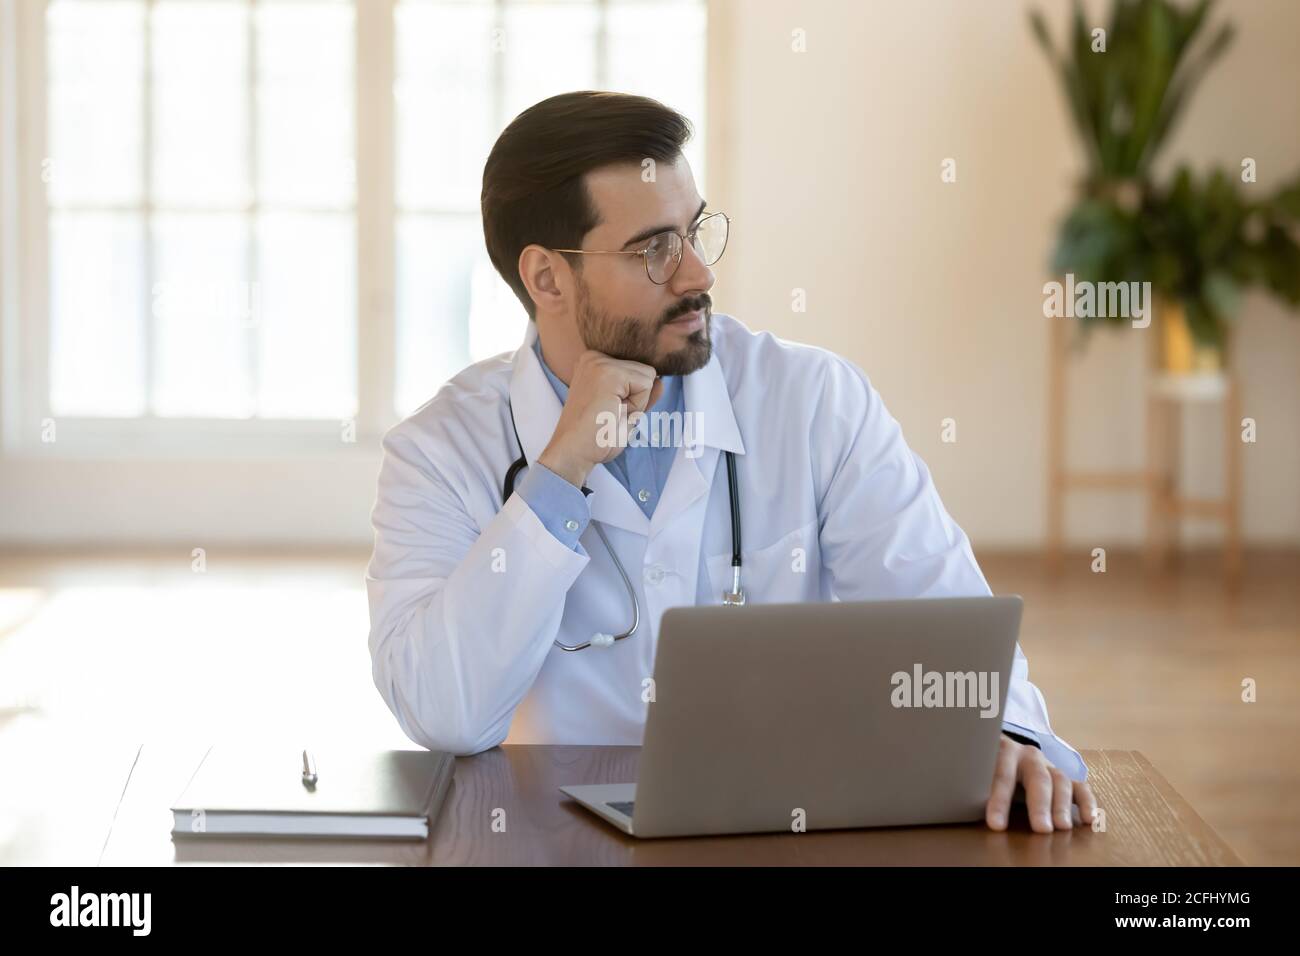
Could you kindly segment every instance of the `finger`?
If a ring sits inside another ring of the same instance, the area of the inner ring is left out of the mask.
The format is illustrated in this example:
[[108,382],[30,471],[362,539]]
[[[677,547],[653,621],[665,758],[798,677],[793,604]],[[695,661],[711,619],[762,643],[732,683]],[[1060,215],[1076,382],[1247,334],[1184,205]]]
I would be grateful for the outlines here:
[[582,354],[575,369],[574,381],[591,377],[601,390],[608,389],[621,398],[627,399],[633,389],[641,384],[648,390],[657,374],[655,367],[639,362],[617,359],[596,351],[590,350]]
[[608,463],[622,454],[631,438],[635,423],[634,419],[625,403],[619,401],[614,412],[602,411],[602,415],[607,414],[615,416],[613,427],[602,427],[595,433],[596,461],[600,463]]
[[652,403],[652,397],[657,380],[652,369],[648,374],[637,372],[629,373],[626,382],[626,394],[622,397],[637,411],[645,411]]
[[656,377],[646,408],[653,408],[657,403],[661,397],[664,390],[664,384],[661,377]]
[[1072,782],[1059,768],[1051,767],[1049,773],[1052,780],[1052,816],[1056,829],[1072,830],[1073,822],[1071,813],[1072,797]]
[[990,795],[986,808],[986,822],[990,829],[1001,830],[1007,826],[1009,808],[1016,781],[1016,770],[1019,744],[1004,737],[998,753]]
[[611,365],[623,370],[628,374],[653,377],[659,374],[653,365],[633,360],[613,358],[606,356],[606,361]]
[[626,445],[620,440],[622,436],[630,437],[636,425],[637,413],[635,409],[626,402],[620,401],[618,408],[619,424],[618,435],[620,439],[618,443],[620,449]]
[[1089,785],[1083,781],[1073,782],[1074,801],[1079,805],[1081,820],[1090,826],[1096,818],[1097,808],[1097,803]]
[[648,382],[657,377],[658,371],[654,366],[644,363],[632,360],[614,358],[599,352],[589,352],[591,362],[601,368],[602,373],[617,376],[620,380],[641,379]]
[[1053,828],[1050,814],[1052,794],[1052,780],[1045,763],[1035,748],[1026,748],[1030,751],[1020,765],[1020,776],[1025,792],[1026,802],[1032,829],[1036,832],[1051,832]]
[[620,408],[624,410],[626,416],[628,441],[630,445],[645,438],[639,430],[643,419],[647,416],[646,412],[628,404],[621,404]]

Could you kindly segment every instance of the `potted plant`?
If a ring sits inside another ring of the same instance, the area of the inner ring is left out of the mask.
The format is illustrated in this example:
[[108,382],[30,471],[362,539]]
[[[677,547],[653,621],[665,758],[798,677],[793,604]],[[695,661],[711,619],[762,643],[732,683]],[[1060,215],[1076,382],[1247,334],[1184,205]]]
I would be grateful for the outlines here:
[[[1076,201],[1061,224],[1051,262],[1053,272],[1096,283],[1149,281],[1158,301],[1155,310],[1164,368],[1169,372],[1211,369],[1221,366],[1241,291],[1253,285],[1265,288],[1293,306],[1300,306],[1300,245],[1296,240],[1300,217],[1300,175],[1267,197],[1246,199],[1257,187],[1244,185],[1238,173],[1216,169],[1199,178],[1183,165],[1166,185],[1154,181],[1150,169],[1200,80],[1231,43],[1234,28],[1226,23],[1202,40],[1213,0],[1203,0],[1183,9],[1165,0],[1114,0],[1106,27],[1088,27],[1079,0],[1074,0],[1071,33],[1064,50],[1057,51],[1041,13],[1030,11],[1031,28],[1058,74],[1087,162]],[[1126,317],[1108,316],[1081,319],[1084,333],[1099,322],[1127,324]]]

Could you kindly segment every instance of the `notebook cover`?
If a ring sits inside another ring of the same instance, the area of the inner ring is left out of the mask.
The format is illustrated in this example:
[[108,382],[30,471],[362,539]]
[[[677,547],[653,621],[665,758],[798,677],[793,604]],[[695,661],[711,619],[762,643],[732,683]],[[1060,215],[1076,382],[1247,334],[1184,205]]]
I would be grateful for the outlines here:
[[445,780],[454,772],[454,756],[447,752],[422,750],[382,751],[312,750],[318,780],[311,790],[302,783],[302,749],[255,749],[225,745],[213,745],[170,810],[187,814],[199,808],[206,813],[243,812],[298,814],[340,814],[420,817],[435,814],[438,808],[430,805]]

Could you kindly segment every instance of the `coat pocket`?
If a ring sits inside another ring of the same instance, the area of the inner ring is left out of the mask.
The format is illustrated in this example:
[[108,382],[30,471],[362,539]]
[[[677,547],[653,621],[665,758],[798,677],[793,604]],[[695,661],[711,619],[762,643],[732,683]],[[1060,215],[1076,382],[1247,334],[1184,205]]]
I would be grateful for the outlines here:
[[[820,600],[820,570],[817,519],[785,534],[769,545],[753,550],[742,547],[741,585],[748,604],[794,603]],[[706,565],[713,592],[710,603],[721,603],[723,593],[732,590],[732,554],[729,550],[706,557]]]

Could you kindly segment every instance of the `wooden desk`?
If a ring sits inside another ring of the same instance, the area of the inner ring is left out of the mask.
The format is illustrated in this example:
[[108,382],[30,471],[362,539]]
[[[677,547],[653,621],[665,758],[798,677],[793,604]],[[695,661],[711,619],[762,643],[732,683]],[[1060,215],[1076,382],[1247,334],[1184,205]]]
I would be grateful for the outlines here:
[[[581,746],[506,746],[457,761],[456,774],[430,839],[421,843],[294,841],[172,841],[169,805],[179,795],[206,747],[141,747],[101,853],[102,865],[221,863],[374,863],[404,865],[1167,865],[1241,865],[1241,860],[1138,751],[1083,751],[1094,792],[1108,816],[1106,833],[1085,828],[1039,835],[1031,832],[1023,807],[1015,807],[1007,832],[992,832],[979,822],[970,825],[834,831],[706,838],[640,840],[624,835],[557,790],[563,784],[624,782],[635,779],[640,748]],[[505,810],[505,832],[493,832],[494,810]]]

